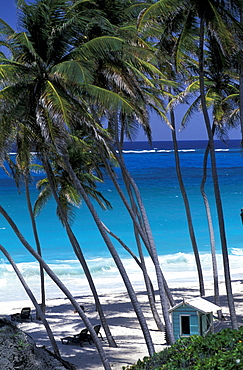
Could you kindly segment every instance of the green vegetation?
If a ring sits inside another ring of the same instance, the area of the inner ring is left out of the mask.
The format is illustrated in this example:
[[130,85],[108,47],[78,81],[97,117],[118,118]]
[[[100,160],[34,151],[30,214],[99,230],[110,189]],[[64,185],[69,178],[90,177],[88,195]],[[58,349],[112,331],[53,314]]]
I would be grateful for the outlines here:
[[126,370],[173,370],[182,369],[199,370],[203,369],[211,370],[215,369],[219,370],[242,369],[243,365],[243,327],[240,327],[239,330],[225,329],[215,334],[210,334],[206,337],[198,336],[192,336],[188,338],[183,338],[179,340],[171,346],[160,352],[151,357],[153,358],[145,357],[143,361],[139,360],[136,364],[130,367],[126,367]]

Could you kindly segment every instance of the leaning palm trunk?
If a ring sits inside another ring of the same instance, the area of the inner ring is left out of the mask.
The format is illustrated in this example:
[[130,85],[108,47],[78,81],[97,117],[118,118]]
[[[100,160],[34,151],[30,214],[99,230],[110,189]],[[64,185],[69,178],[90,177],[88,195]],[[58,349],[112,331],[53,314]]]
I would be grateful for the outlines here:
[[219,226],[224,269],[225,283],[226,287],[228,304],[230,313],[232,328],[234,329],[238,329],[238,325],[237,321],[232,290],[229,262],[227,245],[225,228],[222,203],[220,191],[219,187],[217,170],[215,154],[214,147],[214,140],[207,108],[205,95],[204,80],[204,74],[203,70],[204,62],[204,18],[203,15],[200,19],[200,35],[199,58],[199,70],[200,88],[200,92],[202,108],[209,141],[210,149],[211,166],[214,191]]
[[[34,216],[30,198],[30,194],[29,187],[28,178],[25,174],[25,188],[27,203],[30,216],[36,245],[37,251],[38,252],[40,256],[42,256],[41,252],[41,248],[37,230],[37,228]],[[45,312],[45,305],[46,307],[45,300],[45,287],[44,272],[43,268],[40,263],[40,274],[41,294],[41,308],[43,312],[44,314]]]
[[[139,259],[138,258],[128,246],[115,234],[103,223],[104,229],[105,227],[106,232],[119,242],[119,243],[132,257],[138,265],[142,271],[143,268],[142,265]],[[150,276],[148,276],[153,296],[153,300],[155,301],[155,295],[153,286],[151,281],[149,277]]]
[[136,262],[142,271],[143,274],[149,301],[150,307],[156,324],[158,329],[162,332],[164,330],[164,326],[159,316],[155,303],[155,295],[152,283],[147,272],[146,266],[144,261],[144,259],[142,263],[143,256],[142,255],[141,262],[140,261],[137,257],[118,236],[113,233],[103,224],[106,231],[108,233],[116,239],[122,246],[133,258]]
[[[150,227],[145,209],[138,189],[135,182],[129,173],[121,158],[121,154],[119,158],[113,149],[113,153],[116,157],[121,167],[125,184],[127,188],[129,194],[131,195],[130,186],[133,188],[138,204],[140,211],[141,219],[143,224],[144,234],[140,232],[141,238],[145,233],[145,239],[143,239],[154,265],[158,284],[161,305],[164,319],[165,323],[165,327],[167,338],[167,342],[171,345],[174,341],[174,337],[169,315],[169,306],[167,297],[172,297],[172,306],[173,304],[173,299],[168,288],[166,291],[166,282],[162,273],[155,245]],[[136,228],[141,229],[133,216],[133,221]],[[129,214],[133,215],[133,211]]]
[[207,196],[205,190],[205,186],[207,175],[207,162],[209,151],[209,144],[208,144],[205,152],[203,164],[203,175],[200,189],[204,202],[206,213],[209,231],[211,249],[212,261],[213,272],[214,290],[214,298],[215,304],[219,306],[220,305],[219,294],[219,290],[218,273],[216,257],[215,246],[215,240],[213,226],[211,214],[210,207]]
[[[144,244],[148,251],[152,260],[153,253],[150,247],[150,242],[149,244],[148,236],[144,229],[142,220],[139,214],[137,214],[139,221],[139,223],[134,212],[128,202],[120,186],[119,185],[113,172],[107,164],[108,163],[104,162],[111,178],[118,192],[118,193],[122,200],[132,219],[132,220],[142,239]],[[140,199],[140,206],[144,209],[142,202],[139,191],[134,181],[130,175],[121,159],[116,153],[112,147],[111,149],[114,155],[118,161],[121,168],[123,168],[123,173],[124,179],[126,186],[128,192],[132,203],[134,203],[130,188],[129,183],[133,186],[137,199]],[[159,272],[162,274],[162,279],[163,279],[167,297],[169,301],[171,306],[174,306],[174,300],[171,293],[166,281],[163,276],[162,271]],[[145,217],[146,215],[145,209],[144,213]],[[158,253],[155,251],[156,255]]]
[[205,295],[203,276],[201,264],[195,235],[189,203],[187,195],[182,176],[180,165],[180,161],[179,157],[177,139],[176,135],[175,122],[174,111],[171,109],[170,114],[172,128],[171,133],[172,131],[172,136],[174,151],[177,177],[183,199],[186,212],[188,227],[195,259],[197,268],[199,283],[200,291],[200,295],[203,296]]
[[25,247],[36,259],[40,263],[41,263],[43,267],[46,272],[70,301],[81,318],[88,330],[89,330],[98,351],[105,370],[111,370],[111,368],[106,355],[99,338],[93,328],[91,323],[84,312],[80,307],[78,303],[66,287],[45,262],[40,256],[30,245],[25,239],[19,230],[14,222],[5,210],[0,205],[0,212],[7,221],[12,228],[18,238]]
[[71,244],[78,259],[79,260],[87,278],[90,288],[92,292],[102,325],[104,330],[110,347],[118,347],[111,333],[104,314],[94,282],[83,254],[80,245],[75,236],[70,226],[64,211],[61,203],[56,192],[55,186],[52,177],[51,169],[48,162],[45,157],[44,161],[44,165],[52,191],[54,197],[58,207],[61,214],[62,219]]
[[60,356],[59,350],[52,332],[50,327],[45,317],[45,316],[33,294],[23,277],[17,266],[5,248],[1,245],[0,244],[0,249],[2,252],[6,257],[11,264],[14,270],[25,290],[36,309],[38,315],[42,321],[44,325],[49,338],[54,352],[59,358]]
[[[155,303],[155,299],[154,290],[150,278],[149,278],[143,254],[139,237],[139,233],[136,225],[138,224],[134,221],[134,231],[137,243],[139,253],[140,257],[140,262],[138,259],[126,245],[115,235],[105,226],[106,231],[111,235],[118,240],[121,245],[130,253],[137,263],[141,269],[144,277],[144,280],[148,296],[151,311],[158,329],[162,331],[164,330],[164,326],[159,316]],[[129,207],[129,213],[133,215],[132,219],[135,220],[135,215],[133,209],[129,206],[121,189],[116,180],[114,173],[109,165],[106,160],[101,150],[101,155],[104,163],[109,174],[120,196],[127,208]],[[135,207],[137,206],[133,205],[135,209]]]
[[118,254],[107,234],[105,229],[100,219],[89,198],[86,193],[72,168],[66,155],[64,154],[62,157],[64,161],[65,167],[66,170],[86,204],[97,226],[99,231],[111,254],[123,280],[126,287],[139,322],[146,342],[149,354],[151,357],[154,353],[154,348],[152,340],[147,324],[133,288],[126,271]]
[[165,324],[166,338],[167,343],[170,344],[174,343],[175,339],[174,338],[172,326],[170,321],[168,296],[166,293],[166,282],[161,269],[155,245],[147,218],[146,212],[142,202],[136,185],[133,179],[129,177],[129,181],[130,181],[136,194],[139,205],[141,212],[142,219],[145,220],[144,227],[145,227],[149,242],[149,250],[155,269],[158,285],[161,305]]
[[140,257],[142,270],[147,291],[149,301],[151,310],[157,327],[160,331],[164,331],[164,326],[161,321],[156,308],[155,303],[153,292],[151,289],[150,279],[149,279],[145,263],[144,254],[143,256],[142,248],[139,236],[137,231],[134,227],[134,231],[137,243],[139,254]]

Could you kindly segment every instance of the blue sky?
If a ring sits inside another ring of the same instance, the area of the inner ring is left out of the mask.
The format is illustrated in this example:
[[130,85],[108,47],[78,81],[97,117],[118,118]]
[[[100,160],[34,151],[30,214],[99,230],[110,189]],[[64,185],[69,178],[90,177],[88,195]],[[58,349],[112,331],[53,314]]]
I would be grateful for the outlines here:
[[[178,136],[178,140],[206,140],[207,136],[201,113],[193,117],[191,121],[184,130],[178,131],[177,138]],[[17,13],[15,4],[15,0],[0,0],[0,17],[14,28],[16,28],[17,24]],[[153,140],[160,140],[164,141],[171,140],[171,134],[170,130],[167,125],[154,115],[151,118],[150,122],[152,129],[153,136]],[[229,132],[229,139],[240,139],[240,129],[234,129]],[[147,140],[141,129],[136,140],[140,141]],[[182,115],[179,109],[179,112],[176,116],[178,127],[180,124],[180,120]]]

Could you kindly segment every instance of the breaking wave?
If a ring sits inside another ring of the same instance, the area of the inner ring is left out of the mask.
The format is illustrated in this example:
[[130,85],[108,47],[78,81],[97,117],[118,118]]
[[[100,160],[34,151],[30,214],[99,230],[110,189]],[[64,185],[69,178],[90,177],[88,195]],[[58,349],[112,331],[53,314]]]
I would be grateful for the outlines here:
[[[189,283],[197,283],[197,273],[193,254],[181,253],[177,253],[159,257],[162,270],[169,286],[184,286]],[[112,258],[98,258],[87,261],[95,284],[99,293],[126,291],[117,268]],[[73,295],[81,295],[90,294],[90,290],[84,273],[82,268],[77,260],[55,260],[48,263],[49,266],[62,282],[66,285]],[[7,301],[22,299],[26,294],[10,264],[3,259],[0,262],[0,301]],[[31,262],[27,263],[18,263],[17,265],[27,283],[38,299],[39,296],[39,266],[38,262]],[[141,270],[133,259],[122,259],[129,277],[135,289],[140,290],[145,289]],[[242,279],[243,250],[238,249],[234,249],[229,256],[232,279]],[[210,254],[202,254],[201,257],[202,268],[205,281],[213,281],[212,272],[212,263]],[[51,279],[46,274],[46,289],[48,298],[56,298],[64,295]],[[147,256],[146,264],[149,275],[156,288],[156,278],[153,264]],[[219,279],[224,280],[222,256],[218,254],[217,259]]]

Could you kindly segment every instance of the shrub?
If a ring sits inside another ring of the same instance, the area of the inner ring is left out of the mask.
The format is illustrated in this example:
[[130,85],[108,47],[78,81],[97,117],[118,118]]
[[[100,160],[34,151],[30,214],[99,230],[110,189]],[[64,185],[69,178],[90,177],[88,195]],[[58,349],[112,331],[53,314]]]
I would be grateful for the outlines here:
[[156,354],[152,358],[146,357],[141,361],[140,359],[136,364],[129,367],[123,368],[123,370],[176,370],[180,369],[197,370],[205,369],[206,370],[238,370],[243,369],[243,327],[240,327],[239,330],[225,329],[215,334],[209,334],[205,337],[199,336],[193,336],[186,338],[182,338],[177,341],[171,346]]

